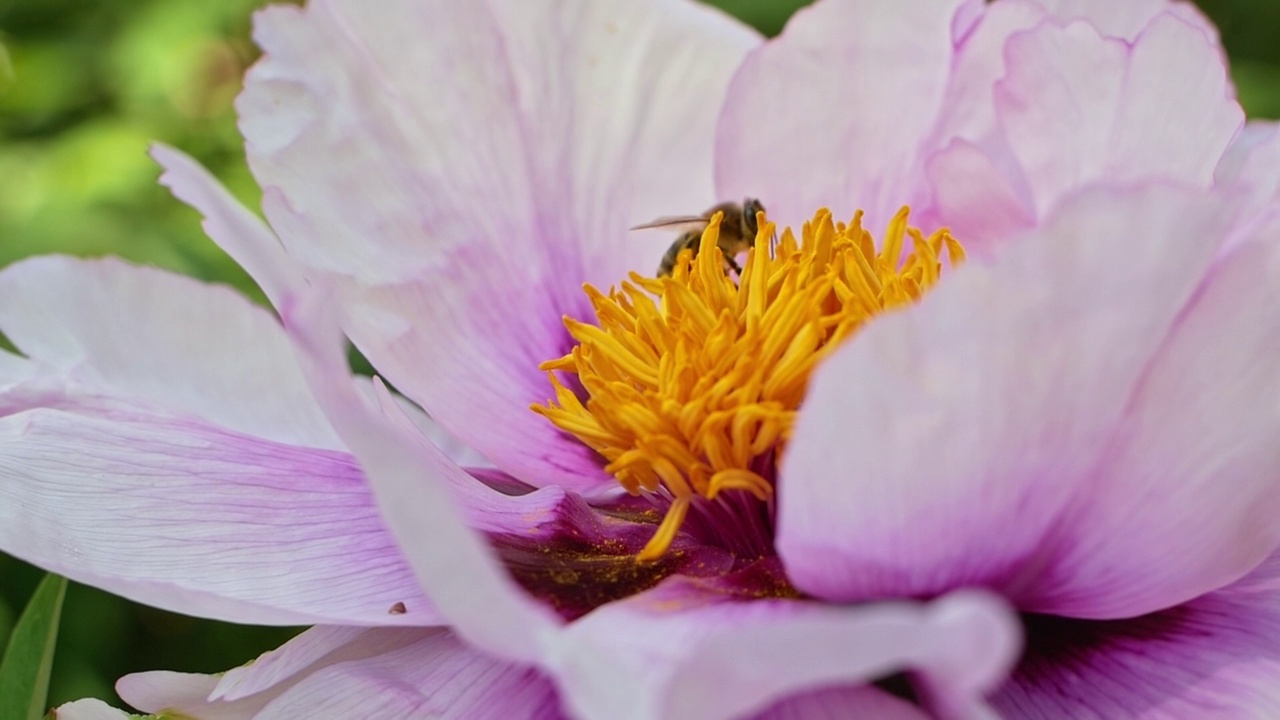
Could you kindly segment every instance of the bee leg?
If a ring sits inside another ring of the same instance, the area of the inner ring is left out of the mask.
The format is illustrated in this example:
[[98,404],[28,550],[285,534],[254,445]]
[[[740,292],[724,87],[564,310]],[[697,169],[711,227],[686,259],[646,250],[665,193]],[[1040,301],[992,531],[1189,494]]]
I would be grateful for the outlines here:
[[723,260],[726,264],[733,272],[739,276],[741,276],[742,270],[735,258],[725,255]]

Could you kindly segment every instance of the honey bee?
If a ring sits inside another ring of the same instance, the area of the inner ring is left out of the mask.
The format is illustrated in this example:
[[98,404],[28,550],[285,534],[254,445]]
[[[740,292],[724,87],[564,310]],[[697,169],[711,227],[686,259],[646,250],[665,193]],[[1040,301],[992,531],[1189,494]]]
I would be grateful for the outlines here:
[[758,199],[748,198],[741,203],[726,202],[715,206],[698,216],[681,216],[665,217],[631,228],[632,230],[655,229],[679,230],[682,234],[673,242],[663,257],[657,271],[659,277],[670,276],[681,252],[687,248],[697,253],[702,233],[717,212],[723,213],[717,246],[722,251],[727,267],[740,275],[742,271],[735,259],[737,255],[751,248],[758,232],[757,213],[765,210]]

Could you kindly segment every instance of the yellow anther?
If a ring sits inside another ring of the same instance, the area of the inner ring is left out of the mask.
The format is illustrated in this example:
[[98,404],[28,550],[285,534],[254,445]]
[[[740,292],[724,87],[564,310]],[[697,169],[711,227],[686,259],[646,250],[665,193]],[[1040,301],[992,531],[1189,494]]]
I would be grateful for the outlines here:
[[[693,503],[708,501],[727,491],[743,491],[765,502],[772,496],[772,465],[783,451],[814,367],[875,314],[921,298],[940,278],[944,256],[952,267],[964,261],[963,247],[944,229],[927,236],[909,224],[909,209],[904,207],[890,221],[879,252],[859,213],[848,223],[835,223],[824,209],[803,225],[799,241],[789,229],[777,240],[774,224],[759,216],[759,233],[738,277],[728,275],[718,243],[721,215],[714,216],[703,234],[697,254],[685,250],[669,277],[655,278],[634,275],[606,294],[588,285],[585,289],[596,313],[596,325],[565,318],[565,326],[579,344],[567,355],[539,365],[550,374],[556,398],[533,409],[601,454],[608,462],[606,467],[630,493],[651,492],[671,498],[669,510],[638,559],[656,559],[668,550]],[[589,396],[585,403],[555,377],[555,372],[574,373]]]

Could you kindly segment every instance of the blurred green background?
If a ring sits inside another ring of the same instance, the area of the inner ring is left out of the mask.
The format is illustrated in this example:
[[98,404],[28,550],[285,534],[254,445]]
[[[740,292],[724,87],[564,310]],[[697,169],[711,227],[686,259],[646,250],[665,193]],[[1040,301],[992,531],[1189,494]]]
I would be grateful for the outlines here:
[[[0,266],[29,255],[56,252],[90,255],[115,254],[207,279],[230,283],[257,297],[256,287],[201,233],[197,216],[155,184],[157,170],[144,153],[149,142],[158,139],[196,155],[245,202],[257,207],[257,190],[245,166],[231,108],[243,72],[256,56],[249,36],[251,11],[263,0],[130,0],[0,0]],[[216,672],[241,664],[286,640],[296,629],[234,627],[141,607],[86,587],[73,586],[68,594],[49,704],[90,696],[118,702],[111,685],[120,674],[149,669]],[[1204,0],[1199,4],[1221,27],[1242,102],[1253,118],[1280,118],[1280,3],[1275,0]],[[0,554],[0,647],[42,573]],[[720,0],[716,3],[770,34],[776,33],[801,0]]]

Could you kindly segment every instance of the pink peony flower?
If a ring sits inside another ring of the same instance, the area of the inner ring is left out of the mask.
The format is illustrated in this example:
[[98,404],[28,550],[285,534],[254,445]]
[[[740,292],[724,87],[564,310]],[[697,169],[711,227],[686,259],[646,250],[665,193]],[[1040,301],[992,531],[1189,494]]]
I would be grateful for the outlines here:
[[[1213,28],[1190,5],[1159,0],[820,0],[769,44],[725,16],[684,0],[592,0],[387,3],[376,11],[342,0],[261,12],[255,34],[265,51],[238,103],[251,166],[264,191],[265,226],[183,154],[157,147],[165,185],[205,215],[207,232],[257,279],[284,321],[223,289],[109,260],[32,259],[0,272],[0,328],[24,354],[4,357],[0,548],[59,573],[156,606],[237,622],[317,625],[278,650],[221,676],[146,673],[121,679],[119,693],[138,709],[203,718],[924,718],[1245,718],[1280,714],[1280,373],[1280,286],[1277,259],[1280,136],[1273,125],[1243,125]],[[758,196],[785,232],[774,248],[768,223],[739,273],[724,274],[713,219],[694,263],[686,254],[670,280],[647,278],[667,246],[626,230],[653,217]],[[351,376],[343,351],[345,334],[397,390]],[[60,718],[121,718],[120,712],[88,699],[59,709]]]

